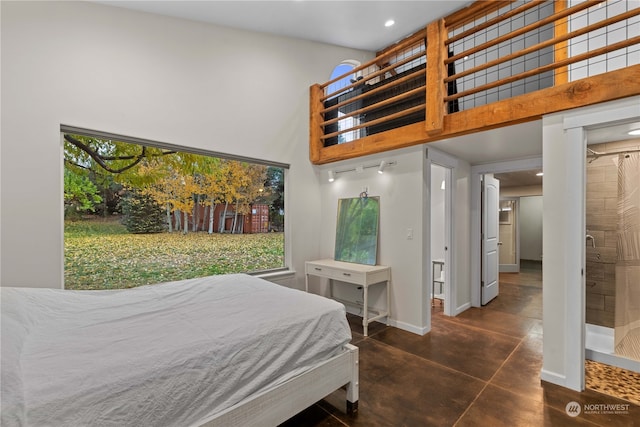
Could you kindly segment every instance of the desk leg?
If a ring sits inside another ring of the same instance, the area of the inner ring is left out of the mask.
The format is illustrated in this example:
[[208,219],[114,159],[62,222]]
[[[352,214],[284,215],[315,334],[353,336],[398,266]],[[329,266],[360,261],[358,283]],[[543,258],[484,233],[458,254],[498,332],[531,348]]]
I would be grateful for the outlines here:
[[308,294],[309,291],[309,275],[307,274],[305,274],[305,289]]
[[363,286],[363,327],[364,337],[368,336],[368,286],[364,285],[366,286]]
[[387,299],[387,318],[386,325],[389,326],[390,318],[390,286],[391,284],[389,279],[386,283]]

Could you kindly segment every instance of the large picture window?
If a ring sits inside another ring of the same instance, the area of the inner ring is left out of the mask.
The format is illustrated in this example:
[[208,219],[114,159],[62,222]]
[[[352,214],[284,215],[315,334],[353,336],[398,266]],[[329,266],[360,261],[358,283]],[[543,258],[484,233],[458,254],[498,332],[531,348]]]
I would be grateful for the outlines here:
[[253,159],[234,158],[216,153],[197,152],[162,144],[115,139],[79,133],[63,132],[64,156],[64,244],[66,289],[117,289],[211,275],[244,272],[252,273],[285,268],[284,248],[284,174],[287,166]]

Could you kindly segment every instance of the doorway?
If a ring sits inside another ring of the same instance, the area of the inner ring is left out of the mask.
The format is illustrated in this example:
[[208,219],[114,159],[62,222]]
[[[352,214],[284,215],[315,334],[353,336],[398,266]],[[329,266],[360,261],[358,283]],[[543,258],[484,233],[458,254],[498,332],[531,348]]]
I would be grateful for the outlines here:
[[[518,188],[519,195],[528,195],[527,191],[532,191],[528,185],[515,185],[509,184],[509,178],[521,175],[535,175],[542,170],[542,157],[534,157],[515,161],[498,162],[472,166],[471,171],[471,236],[478,236],[477,242],[482,241],[483,197],[483,176],[491,174],[500,180],[500,187],[499,198],[512,196],[511,187]],[[483,304],[482,297],[482,267],[484,262],[482,245],[480,243],[472,245],[471,262],[471,306],[480,308]],[[540,183],[539,190],[541,196],[541,177],[536,177]],[[540,240],[542,235],[540,231]]]
[[494,174],[500,181],[499,257],[500,261],[499,272],[504,273],[518,273],[522,268],[542,270],[542,212],[543,208],[542,195],[542,182],[543,178],[541,169],[526,170]]
[[429,238],[425,240],[424,252],[425,256],[423,271],[425,280],[424,287],[423,312],[427,314],[427,320],[435,310],[442,314],[449,316],[456,316],[456,294],[454,274],[455,270],[453,252],[453,216],[452,201],[455,196],[455,187],[453,177],[453,172],[457,166],[457,160],[446,154],[434,149],[430,149],[426,152],[425,179],[428,192],[426,221],[425,225]]
[[515,197],[508,197],[500,196],[499,213],[499,273],[518,273],[520,270],[520,235],[519,212],[519,198]]
[[450,170],[442,166],[432,163],[431,168],[430,193],[431,196],[430,201],[431,205],[430,210],[430,223],[431,287],[430,296],[432,309],[438,308],[445,311],[445,301],[449,300],[448,296],[449,292],[449,284],[447,271],[450,264],[447,259],[448,251],[447,227],[448,223],[446,200],[447,198],[447,187],[450,187]]

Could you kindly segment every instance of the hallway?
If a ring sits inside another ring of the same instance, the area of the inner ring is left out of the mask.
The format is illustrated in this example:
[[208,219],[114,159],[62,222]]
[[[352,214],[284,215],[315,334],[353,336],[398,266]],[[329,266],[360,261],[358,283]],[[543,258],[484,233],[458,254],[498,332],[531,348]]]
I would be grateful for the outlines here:
[[371,325],[369,337],[363,337],[359,317],[349,315],[353,336],[352,342],[360,348],[360,392],[359,413],[354,418],[343,414],[344,392],[339,390],[287,422],[285,426],[477,426],[640,426],[640,406],[630,404],[625,414],[591,413],[570,417],[565,409],[570,402],[577,402],[581,405],[619,404],[624,405],[630,403],[588,390],[580,393],[540,381],[539,376],[542,364],[541,269],[523,266],[520,274],[508,273],[500,275],[501,286],[498,298],[481,308],[472,308],[455,317],[445,317],[437,303],[432,320],[432,331],[423,337],[378,323]]

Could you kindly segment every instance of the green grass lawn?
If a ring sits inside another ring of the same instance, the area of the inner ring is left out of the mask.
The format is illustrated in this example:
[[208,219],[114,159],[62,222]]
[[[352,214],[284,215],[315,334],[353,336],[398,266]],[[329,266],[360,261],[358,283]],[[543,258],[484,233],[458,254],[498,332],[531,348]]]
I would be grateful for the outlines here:
[[162,282],[220,274],[255,271],[283,267],[284,263],[284,233],[242,234],[210,234],[202,232],[183,234],[179,232],[151,234],[129,234],[119,222],[113,219],[103,220],[65,221],[65,288],[78,290],[97,289],[121,289]]

